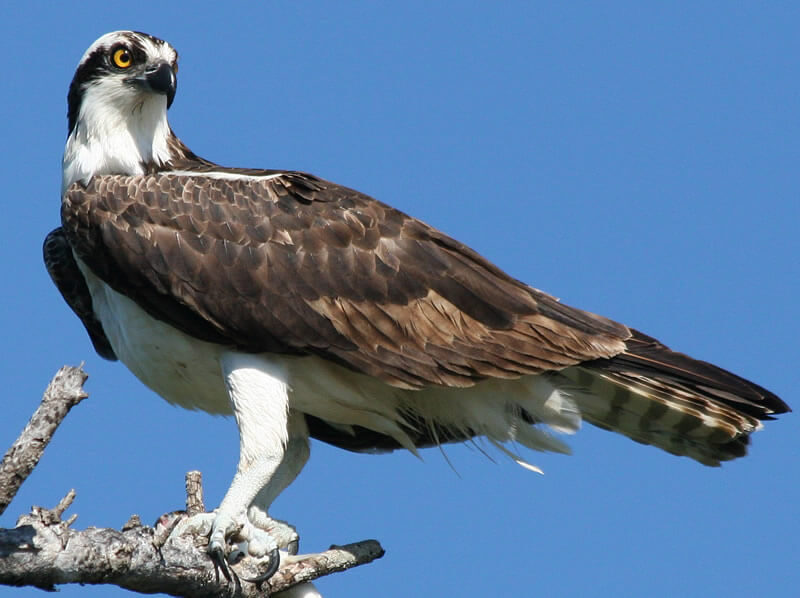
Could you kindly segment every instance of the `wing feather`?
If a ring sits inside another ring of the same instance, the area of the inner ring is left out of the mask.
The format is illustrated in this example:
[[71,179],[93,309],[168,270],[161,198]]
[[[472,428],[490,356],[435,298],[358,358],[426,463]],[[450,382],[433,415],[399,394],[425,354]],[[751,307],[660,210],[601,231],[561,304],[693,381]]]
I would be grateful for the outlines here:
[[291,172],[258,180],[248,170],[246,179],[215,178],[200,172],[191,176],[163,173],[140,176],[95,176],[88,185],[74,184],[66,193],[62,207],[63,228],[77,254],[102,279],[153,315],[196,337],[249,350],[320,355],[400,387],[418,388],[427,385],[468,386],[488,377],[513,377],[563,368],[589,360],[609,358],[623,351],[630,332],[625,326],[568,306],[510,277],[471,250],[429,226],[360,193],[305,174]]

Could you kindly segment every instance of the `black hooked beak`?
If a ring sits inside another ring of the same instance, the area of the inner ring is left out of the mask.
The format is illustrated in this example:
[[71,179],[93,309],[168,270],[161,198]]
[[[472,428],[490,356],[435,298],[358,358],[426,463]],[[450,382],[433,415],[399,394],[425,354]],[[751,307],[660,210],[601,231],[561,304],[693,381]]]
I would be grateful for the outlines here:
[[128,80],[153,92],[166,95],[167,99],[167,108],[170,107],[175,97],[177,82],[175,74],[171,66],[167,62],[162,62],[146,69],[143,75]]

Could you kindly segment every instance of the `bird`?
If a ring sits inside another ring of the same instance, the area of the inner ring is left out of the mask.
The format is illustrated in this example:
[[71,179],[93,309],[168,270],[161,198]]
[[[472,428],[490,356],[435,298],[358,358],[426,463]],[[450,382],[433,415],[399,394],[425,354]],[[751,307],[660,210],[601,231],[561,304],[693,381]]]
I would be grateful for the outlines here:
[[563,434],[575,433],[583,421],[712,467],[746,454],[751,433],[790,407],[771,391],[710,363],[694,359],[629,326],[565,304],[549,294],[517,280],[462,243],[431,226],[365,194],[301,171],[224,167],[196,155],[175,135],[166,118],[177,91],[178,53],[168,42],[142,32],[116,31],[101,36],[82,55],[68,90],[68,134],[62,162],[61,225],[45,237],[43,251],[46,268],[64,299],[83,324],[98,355],[121,362],[148,387],[169,402],[184,408],[235,416],[240,438],[240,459],[231,484],[218,508],[201,519],[211,559],[225,570],[230,538],[237,533],[249,542],[248,551],[271,562],[264,579],[275,571],[279,549],[296,553],[299,537],[294,527],[271,516],[271,503],[297,476],[308,459],[310,437],[349,451],[372,453],[426,448],[481,439],[523,466],[534,470],[517,448],[569,453]]

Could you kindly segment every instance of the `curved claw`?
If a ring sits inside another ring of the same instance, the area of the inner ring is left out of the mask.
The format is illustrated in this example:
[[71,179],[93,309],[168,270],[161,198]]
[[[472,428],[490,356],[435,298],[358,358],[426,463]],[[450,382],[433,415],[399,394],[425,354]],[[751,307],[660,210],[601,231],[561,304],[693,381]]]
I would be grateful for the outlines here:
[[259,585],[270,578],[278,571],[280,564],[280,554],[278,548],[274,548],[269,553],[270,564],[267,570],[263,573],[254,578],[241,578],[245,581]]
[[221,570],[224,577],[228,583],[233,583],[235,587],[234,591],[234,595],[238,595],[241,591],[241,583],[239,577],[228,564],[226,558],[225,553],[223,548],[217,545],[209,545],[207,552],[214,566],[216,578],[216,582],[219,583],[219,571]]

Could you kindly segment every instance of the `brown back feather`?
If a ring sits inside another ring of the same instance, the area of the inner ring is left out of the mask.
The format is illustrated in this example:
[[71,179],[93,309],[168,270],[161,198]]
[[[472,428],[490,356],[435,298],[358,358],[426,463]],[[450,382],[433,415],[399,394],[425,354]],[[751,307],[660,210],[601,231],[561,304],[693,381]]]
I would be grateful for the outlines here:
[[427,385],[468,386],[488,377],[511,377],[547,371],[620,353],[629,334],[627,327],[570,307],[513,279],[469,249],[423,223],[362,194],[304,174],[290,172],[266,181],[243,181],[159,174],[142,176],[96,176],[88,186],[73,185],[65,196],[62,212],[64,228],[75,251],[99,277],[140,304],[149,313],[198,338],[254,351],[320,355],[400,387],[417,388]]

